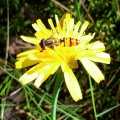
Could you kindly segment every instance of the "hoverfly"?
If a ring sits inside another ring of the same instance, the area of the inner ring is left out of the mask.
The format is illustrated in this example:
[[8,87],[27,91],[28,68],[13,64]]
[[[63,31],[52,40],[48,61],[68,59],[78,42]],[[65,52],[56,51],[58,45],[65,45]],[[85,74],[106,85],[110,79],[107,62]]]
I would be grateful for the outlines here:
[[[43,51],[44,49],[45,51],[46,47],[53,49],[55,49],[53,48],[60,45],[65,47],[65,46],[69,47],[74,46],[79,44],[79,40],[74,38],[65,38],[67,37],[59,38],[53,38],[51,37],[47,39],[42,39],[39,44]],[[61,27],[62,25],[63,27],[63,21],[67,14],[68,13],[65,13],[60,20]],[[70,13],[69,13],[70,15],[72,14]]]
[[60,45],[64,47],[68,47],[75,46],[79,44],[79,40],[78,39],[70,38],[54,39],[56,38],[50,38],[46,39],[42,39],[40,42],[40,44],[39,44],[43,51],[44,49],[45,51],[46,47],[53,49],[55,49],[53,48]]

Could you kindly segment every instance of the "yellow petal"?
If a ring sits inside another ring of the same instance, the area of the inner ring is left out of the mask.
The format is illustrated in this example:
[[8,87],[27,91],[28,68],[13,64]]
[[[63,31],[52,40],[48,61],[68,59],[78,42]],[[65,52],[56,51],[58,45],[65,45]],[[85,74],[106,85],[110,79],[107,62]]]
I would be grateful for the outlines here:
[[64,64],[60,67],[62,67],[62,71],[64,72],[64,76],[66,85],[70,93],[70,94],[75,101],[77,101],[83,98],[82,95],[82,93],[78,82],[75,76],[72,71],[67,65]]
[[62,31],[61,27],[60,22],[57,15],[55,15],[56,27],[56,29],[58,33],[59,36],[58,36],[55,38],[59,38],[60,35],[61,37],[62,35]]
[[[68,25],[68,23],[70,22],[71,16],[69,13],[65,14],[65,16],[62,17],[62,19],[60,20],[60,22],[62,24],[62,34],[63,34],[63,36],[66,36],[66,29],[67,29],[67,25]],[[65,18],[64,18],[65,17]],[[64,18],[64,19],[63,18]],[[63,19],[63,20],[62,19]]]
[[53,31],[57,31],[56,30],[53,23],[52,19],[48,19],[49,24]]
[[39,45],[40,41],[38,38],[33,37],[23,36],[21,35],[20,37],[25,41],[31,43],[35,45]]
[[35,23],[33,24],[32,25],[32,26],[37,32],[40,31],[40,27]]
[[52,33],[52,31],[46,28],[42,21],[39,19],[37,21],[37,25],[36,23],[32,24],[33,28],[37,31],[35,34],[36,37],[41,40],[42,39],[46,39],[50,37]]
[[35,64],[39,62],[39,60],[31,60],[27,58],[29,57],[24,57],[22,58],[18,61],[15,63],[16,68],[18,69],[30,66]]
[[78,21],[74,28],[74,34],[77,33],[81,24],[81,23],[82,22]]
[[71,14],[69,13],[65,13],[60,20],[60,22],[61,26],[65,26],[62,24],[66,21],[68,21],[66,20],[71,18]]
[[85,35],[80,38],[80,42],[84,43],[88,42],[94,38],[95,34],[96,33],[90,34],[90,33],[87,35]]
[[75,20],[71,18],[69,22],[67,24],[66,37],[71,37],[71,32],[73,34],[74,21]]
[[105,47],[103,43],[99,41],[98,41],[91,43],[89,46],[89,48],[93,50],[97,50],[100,49],[105,50]]
[[41,39],[39,40],[45,39],[44,34],[42,31],[38,31],[40,32],[36,32],[35,35],[38,39]]
[[21,76],[19,80],[21,84],[22,83],[24,85],[32,81],[38,77],[39,73],[39,71],[44,64],[39,64],[33,67]]
[[111,59],[109,54],[104,52],[100,52],[102,53],[97,54],[97,56],[104,59],[103,63],[110,64]]
[[32,49],[21,53],[17,55],[17,59],[22,58],[20,57],[24,57],[30,54],[40,53],[39,52],[41,51],[38,49]]
[[89,23],[88,21],[85,21],[80,30],[78,38],[80,39],[87,27],[88,27]]
[[[41,80],[39,84],[38,83],[38,87],[43,83],[46,78],[47,80],[47,77],[51,74],[52,74],[56,71],[59,66],[59,63],[44,62],[39,63],[41,64],[36,65],[29,70],[20,77],[19,81],[24,85],[36,79],[37,78],[38,78],[36,82],[35,81],[35,85],[37,88],[37,84],[40,78],[40,80]],[[40,76],[43,78],[38,77]]]
[[90,57],[88,57],[88,59],[94,61],[94,62],[98,62],[103,63],[110,64],[111,58],[110,60],[110,55],[108,53],[102,52],[101,53],[94,55]]
[[37,32],[42,31],[46,31],[46,29],[47,29],[43,23],[39,18],[37,21],[37,25],[36,23],[32,24],[32,26]]
[[81,59],[83,60],[80,60],[88,73],[89,73],[94,80],[98,83],[103,80],[104,80],[104,76],[100,70],[96,65],[96,64],[91,61],[86,59]]
[[57,25],[59,24],[60,26],[60,23],[57,15],[55,15],[56,26]]
[[39,30],[46,31],[46,29],[47,29],[43,23],[39,18],[37,21],[37,23],[40,28],[41,29]]
[[56,62],[54,65],[54,63],[51,65],[49,65],[42,68],[41,69],[39,72],[39,76],[38,77],[35,81],[34,84],[37,88],[41,86],[40,85],[52,74],[55,73],[59,66],[58,64],[57,66]]

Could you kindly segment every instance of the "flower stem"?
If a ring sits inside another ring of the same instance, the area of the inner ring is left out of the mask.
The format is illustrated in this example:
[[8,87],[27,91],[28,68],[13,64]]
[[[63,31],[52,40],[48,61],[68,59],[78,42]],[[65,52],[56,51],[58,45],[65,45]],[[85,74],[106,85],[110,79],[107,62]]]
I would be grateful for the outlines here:
[[97,120],[97,114],[96,110],[95,101],[94,97],[93,88],[90,75],[89,74],[89,79],[90,87],[91,95],[93,107],[95,118],[95,120]]
[[60,90],[61,85],[63,80],[63,74],[61,70],[62,69],[59,69],[56,74],[56,80],[54,89],[53,93],[52,104],[51,114],[51,118],[52,120],[56,120],[56,114],[57,106],[57,102]]

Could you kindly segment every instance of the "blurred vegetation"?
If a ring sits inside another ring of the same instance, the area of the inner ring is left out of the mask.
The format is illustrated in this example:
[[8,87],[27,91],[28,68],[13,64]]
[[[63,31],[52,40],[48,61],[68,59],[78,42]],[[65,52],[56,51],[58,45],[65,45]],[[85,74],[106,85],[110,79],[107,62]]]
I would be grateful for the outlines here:
[[[46,120],[50,119],[50,108],[52,99],[52,95],[54,83],[54,76],[52,76],[42,85],[41,89],[38,90],[31,85],[23,87],[17,95],[15,93],[21,86],[18,81],[20,75],[27,69],[16,70],[14,65],[16,56],[19,52],[30,47],[27,43],[21,43],[21,39],[18,37],[22,34],[27,36],[33,36],[34,31],[31,25],[33,23],[39,18],[43,21],[45,25],[49,27],[47,20],[50,17],[54,19],[54,15],[56,14],[60,17],[66,12],[72,12],[73,15],[76,21],[80,19],[82,21],[87,20],[91,22],[91,23],[87,31],[96,33],[95,40],[99,40],[104,42],[108,53],[110,53],[112,58],[111,64],[109,65],[98,64],[101,68],[107,79],[99,84],[93,83],[94,87],[94,92],[96,104],[97,114],[99,120],[120,120],[120,110],[119,106],[120,102],[120,42],[120,1],[118,0],[82,0],[76,1],[78,0],[36,0],[32,1],[28,0],[9,0],[9,34],[10,44],[9,55],[6,69],[4,68],[5,60],[5,56],[7,36],[7,20],[8,22],[7,13],[7,8],[8,8],[6,0],[0,0],[0,67],[0,103],[1,101],[0,108],[1,106],[0,115],[1,119],[4,117],[5,120],[12,120],[12,117],[21,119]],[[76,103],[72,99],[63,83],[59,98],[57,112],[57,116],[58,120],[67,120],[71,119],[76,120],[85,120],[83,119],[93,120],[94,116],[88,80],[88,77],[83,75],[84,70],[83,69],[79,71],[75,71],[76,75],[80,81],[84,97],[84,99]],[[75,105],[70,107],[70,106],[66,107],[65,105]],[[86,78],[86,81],[81,80]],[[11,95],[13,92],[15,95]],[[10,114],[14,112],[13,115]],[[11,115],[11,119],[9,116]]]

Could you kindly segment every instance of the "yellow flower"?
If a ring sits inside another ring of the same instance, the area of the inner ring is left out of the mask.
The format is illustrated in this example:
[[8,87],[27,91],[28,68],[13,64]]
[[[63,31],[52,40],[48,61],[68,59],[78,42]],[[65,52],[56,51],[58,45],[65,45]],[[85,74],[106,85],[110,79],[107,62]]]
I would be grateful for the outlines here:
[[[93,42],[94,43],[89,43],[90,39],[91,41],[94,36],[94,34],[95,33],[86,35],[84,30],[88,27],[88,22],[86,20],[82,26],[80,26],[81,22],[79,20],[76,25],[75,23],[74,25],[74,19],[67,13],[64,18],[60,21],[59,21],[57,16],[55,15],[56,22],[56,26],[55,27],[51,19],[48,20],[49,23],[51,27],[51,29],[47,29],[44,25],[41,20],[37,20],[37,23],[33,23],[33,27],[36,31],[35,36],[37,37],[33,37],[21,36],[22,39],[35,45],[36,45],[36,48],[19,54],[17,57],[16,68],[21,68],[33,65],[35,66],[33,67],[21,76],[19,80],[23,85],[28,83],[32,81],[34,81],[34,85],[38,88],[50,75],[55,73],[60,66],[63,72],[66,85],[72,97],[75,101],[82,99],[82,94],[81,89],[77,80],[73,72],[72,73],[72,69],[78,68],[78,60],[81,62],[86,70],[94,80],[98,83],[103,80],[104,80],[104,76],[100,70],[96,65],[94,62],[97,62],[109,64],[110,62],[110,55],[104,52],[105,48],[103,43],[99,41]],[[56,45],[54,42],[54,49],[49,48],[48,46],[43,46],[45,47],[44,51],[41,45],[40,44],[42,40],[47,41],[48,38],[53,38],[51,39],[60,43]],[[62,42],[59,41],[61,40]]]

